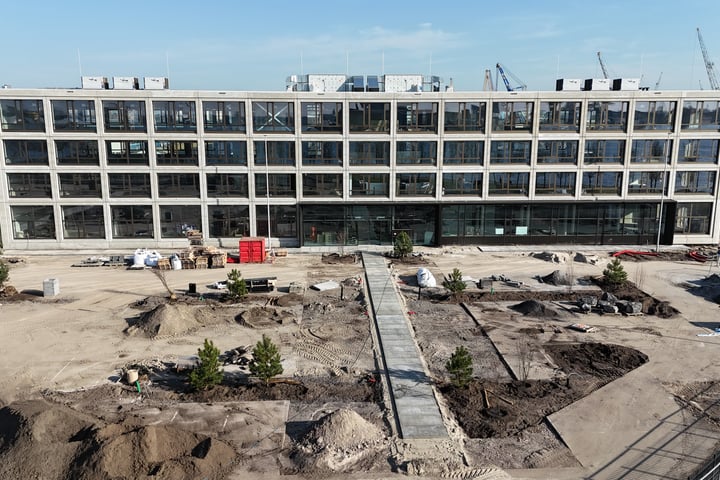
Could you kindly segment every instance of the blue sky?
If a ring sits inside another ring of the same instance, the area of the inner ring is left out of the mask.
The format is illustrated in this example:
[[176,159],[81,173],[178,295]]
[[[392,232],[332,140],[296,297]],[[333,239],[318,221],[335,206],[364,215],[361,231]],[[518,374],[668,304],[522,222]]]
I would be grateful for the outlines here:
[[642,78],[642,84],[653,89],[660,78],[660,89],[710,89],[695,29],[699,27],[712,60],[719,62],[716,71],[720,76],[720,2],[695,0],[554,1],[547,0],[483,1],[342,2],[334,1],[160,1],[68,1],[6,0],[1,8],[3,40],[1,51],[0,83],[20,88],[80,86],[80,76],[170,76],[170,88],[198,90],[284,90],[287,75],[304,73],[397,74],[439,75],[447,85],[452,77],[455,90],[482,90],[485,69],[490,69],[495,80],[495,64],[499,62],[532,90],[553,90],[556,78],[602,78],[596,52],[600,51],[612,78]]

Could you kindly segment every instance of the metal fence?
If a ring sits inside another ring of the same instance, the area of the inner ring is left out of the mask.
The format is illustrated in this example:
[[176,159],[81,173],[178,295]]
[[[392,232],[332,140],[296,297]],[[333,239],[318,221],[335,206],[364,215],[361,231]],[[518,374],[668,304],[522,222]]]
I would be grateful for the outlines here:
[[717,451],[706,463],[706,464],[695,473],[687,478],[689,480],[720,480],[720,451]]

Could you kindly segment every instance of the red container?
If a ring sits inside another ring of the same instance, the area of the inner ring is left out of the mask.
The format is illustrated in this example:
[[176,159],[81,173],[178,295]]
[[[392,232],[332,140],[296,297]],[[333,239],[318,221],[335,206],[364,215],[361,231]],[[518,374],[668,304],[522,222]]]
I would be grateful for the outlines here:
[[265,237],[247,237],[249,238],[244,238],[239,241],[239,259],[240,263],[262,263],[266,260]]

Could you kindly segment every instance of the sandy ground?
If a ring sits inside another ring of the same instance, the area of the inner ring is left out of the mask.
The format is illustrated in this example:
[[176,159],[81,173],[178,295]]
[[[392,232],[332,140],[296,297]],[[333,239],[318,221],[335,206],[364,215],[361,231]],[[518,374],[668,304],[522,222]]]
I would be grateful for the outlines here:
[[[329,321],[339,293],[318,294],[315,308],[307,309],[301,321],[240,330],[235,324],[222,323],[180,335],[151,339],[122,333],[139,314],[133,303],[154,295],[163,296],[167,294],[153,273],[116,267],[70,267],[86,258],[81,255],[21,255],[21,262],[11,264],[10,283],[19,291],[41,294],[44,279],[57,278],[61,294],[50,299],[37,296],[33,300],[0,304],[0,322],[3,340],[0,350],[0,407],[17,400],[35,398],[43,391],[74,391],[115,384],[128,363],[155,361],[173,362],[195,354],[205,338],[211,338],[221,351],[255,343],[266,333],[279,343],[286,375],[332,375],[339,358],[352,356],[353,366],[359,372],[374,369],[372,340],[368,347],[361,341],[344,345],[339,339],[331,350],[318,350],[317,339],[342,338],[345,327]],[[688,289],[714,273],[720,273],[717,266],[688,262],[646,261],[624,263],[630,280],[658,299],[667,300],[682,313],[673,318],[582,315],[564,312],[556,318],[544,321],[545,332],[534,337],[539,342],[570,343],[588,341],[588,336],[559,329],[576,320],[598,328],[592,340],[630,346],[650,356],[650,362],[626,377],[627,387],[617,387],[610,397],[590,396],[579,406],[571,406],[555,422],[573,438],[569,449],[547,428],[528,430],[525,443],[469,440],[454,432],[450,438],[463,445],[466,472],[456,471],[456,478],[510,478],[488,471],[484,477],[471,468],[496,461],[509,452],[524,461],[535,452],[535,470],[507,469],[512,478],[577,478],[595,473],[599,479],[613,460],[608,453],[621,432],[626,443],[653,427],[641,412],[652,411],[656,401],[660,412],[677,392],[694,382],[713,382],[720,379],[720,368],[715,361],[720,343],[720,337],[697,336],[718,327],[718,305],[705,299],[713,292]],[[432,377],[440,383],[448,380],[442,366],[459,342],[466,344],[474,355],[477,373],[499,380],[508,374],[496,356],[488,354],[488,339],[479,341],[466,313],[457,305],[442,307],[418,300],[412,282],[418,266],[395,263],[392,268],[402,294],[416,326],[416,336]],[[607,262],[607,251],[584,252],[600,256],[597,265],[570,261],[570,251],[552,250],[559,255],[559,263],[531,257],[533,249],[492,251],[461,247],[425,250],[425,264],[439,280],[454,268],[461,268],[464,275],[478,279],[501,274],[523,283],[531,299],[533,288],[539,288],[536,278],[558,270],[576,278],[587,275],[600,275]],[[308,286],[326,280],[344,281],[362,276],[361,265],[323,264],[317,255],[292,254],[271,264],[237,265],[244,277],[277,276],[279,291],[284,293],[293,281]],[[506,313],[510,304],[485,305],[476,309],[480,324],[490,331],[488,337],[512,365],[519,331],[544,322],[515,315],[493,315],[493,308]],[[597,435],[584,441],[581,422],[573,433],[571,418],[581,418],[586,410],[621,408],[629,418],[641,419],[623,427],[624,415],[614,415],[602,428],[620,432],[615,435]],[[213,292],[205,286],[224,278],[233,264],[224,269],[168,271],[168,284],[179,293],[184,293],[191,282],[197,284],[199,294]],[[416,458],[428,452],[441,459],[438,448],[396,442],[393,448]],[[270,478],[278,472],[276,465],[265,470],[254,463],[254,478]],[[543,378],[549,375],[543,361],[538,361],[529,378]],[[363,412],[382,428],[382,411]],[[322,402],[315,411],[301,420],[317,420],[323,413]],[[268,409],[286,409],[273,418],[294,414],[275,402]],[[421,323],[413,317],[424,310],[432,320]],[[368,478],[386,478],[376,469],[368,468]],[[620,393],[632,387],[634,392],[630,401]],[[219,423],[222,417],[210,411],[208,418]],[[243,478],[242,469],[229,478]],[[203,430],[211,431],[210,419]],[[363,326],[353,333],[362,336]],[[155,418],[165,418],[153,410]]]

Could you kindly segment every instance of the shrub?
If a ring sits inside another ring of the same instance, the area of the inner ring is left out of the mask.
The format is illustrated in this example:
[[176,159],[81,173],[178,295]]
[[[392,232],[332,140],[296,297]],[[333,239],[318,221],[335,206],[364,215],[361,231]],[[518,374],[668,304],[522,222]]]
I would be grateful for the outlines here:
[[227,275],[227,285],[228,293],[231,297],[236,299],[241,298],[247,296],[248,292],[247,286],[239,270],[233,268]]
[[614,258],[610,263],[608,263],[606,268],[603,272],[605,282],[614,285],[623,285],[627,280],[627,273],[618,258]]
[[9,267],[4,261],[0,260],[0,288],[2,288],[3,287],[5,282],[8,281],[9,277]]
[[472,363],[472,359],[468,351],[462,346],[458,346],[445,366],[448,372],[450,373],[452,382],[455,386],[462,387],[466,386],[469,382],[472,376],[473,370]]
[[283,371],[280,355],[277,346],[264,334],[262,340],[257,343],[252,353],[253,358],[249,365],[249,369],[251,373],[264,381],[267,386],[270,379],[277,375],[280,375]]
[[205,339],[203,348],[198,349],[199,362],[196,368],[191,371],[189,375],[189,381],[192,387],[196,390],[205,390],[220,383],[223,378],[223,373],[220,368],[220,364],[219,357],[220,353],[219,349],[215,347],[212,341]]
[[466,286],[465,282],[462,279],[462,273],[459,269],[455,268],[449,276],[445,276],[443,283],[443,287],[447,289],[450,292],[456,297],[457,297],[465,290]]
[[413,252],[413,244],[411,239],[407,232],[401,230],[396,236],[394,240],[394,248],[393,252],[396,257],[405,257]]

